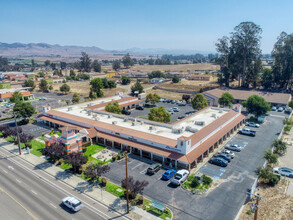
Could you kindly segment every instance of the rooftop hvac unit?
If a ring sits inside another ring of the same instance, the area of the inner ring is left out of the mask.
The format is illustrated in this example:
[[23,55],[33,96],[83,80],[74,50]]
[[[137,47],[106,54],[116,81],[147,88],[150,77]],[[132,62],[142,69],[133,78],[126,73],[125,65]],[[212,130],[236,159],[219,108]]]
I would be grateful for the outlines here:
[[180,134],[183,133],[184,129],[184,127],[180,128],[174,128],[172,129],[172,133],[176,134]]
[[98,121],[101,119],[99,117],[95,117],[95,120]]
[[203,121],[195,121],[195,125],[202,126],[206,125],[205,124],[205,122]]
[[136,122],[134,120],[132,123],[132,126],[135,126],[136,124]]
[[194,128],[190,127],[192,126],[187,126],[185,129],[185,131],[188,131],[194,133],[198,131],[198,129]]
[[72,107],[68,107],[67,110],[70,111],[72,110]]
[[212,116],[213,118],[217,118],[216,114],[212,114]]
[[87,106],[92,106],[94,104],[92,103],[88,103]]
[[123,120],[124,122],[128,122],[126,121],[129,119],[125,118]]
[[221,109],[220,108],[219,113],[223,113],[223,110]]
[[87,113],[90,117],[91,113],[89,110]]
[[153,126],[151,126],[150,125],[149,130],[155,130],[157,129]]
[[117,125],[117,121],[112,121],[113,126],[114,125]]
[[108,118],[112,118],[112,115],[108,115]]

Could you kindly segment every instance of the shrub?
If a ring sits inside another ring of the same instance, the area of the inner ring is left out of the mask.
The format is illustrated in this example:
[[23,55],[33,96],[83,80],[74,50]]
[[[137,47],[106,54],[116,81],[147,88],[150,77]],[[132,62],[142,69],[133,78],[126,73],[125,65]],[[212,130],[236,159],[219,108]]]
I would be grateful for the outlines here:
[[136,201],[134,200],[132,200],[131,203],[132,206],[135,206],[136,205]]
[[115,161],[116,160],[116,156],[112,156],[112,161]]
[[202,179],[203,183],[203,184],[208,185],[210,185],[212,182],[213,181],[212,178],[209,177],[205,175],[203,175],[203,181]]
[[139,205],[143,204],[143,196],[139,196],[139,197],[136,202],[137,205]]
[[105,187],[107,183],[106,177],[105,179],[103,176],[102,181],[102,186]]
[[116,160],[120,160],[121,158],[119,154],[116,156]]
[[26,142],[25,145],[27,148],[32,149],[32,144],[30,142]]
[[268,185],[273,186],[275,186],[280,180],[280,176],[273,173],[272,173],[269,177]]
[[199,180],[197,178],[193,178],[191,184],[192,187],[194,188],[200,185]]

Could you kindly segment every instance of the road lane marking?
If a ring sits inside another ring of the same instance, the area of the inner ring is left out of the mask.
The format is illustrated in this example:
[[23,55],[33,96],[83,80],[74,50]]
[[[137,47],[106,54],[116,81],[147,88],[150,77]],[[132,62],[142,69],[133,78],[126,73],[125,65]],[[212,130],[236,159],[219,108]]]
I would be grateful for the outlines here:
[[35,194],[36,195],[38,194],[34,191],[32,189],[31,192]]
[[37,220],[39,219],[35,216],[26,208],[17,200],[6,191],[0,187],[0,191],[4,192],[6,195],[7,195],[13,200],[27,212],[33,219]]
[[20,183],[22,182],[18,179],[15,180]]
[[[46,179],[41,176],[34,171],[24,166],[20,163],[14,159],[10,158],[8,158],[6,159],[17,165],[21,168],[25,170],[34,176],[38,178],[52,187],[54,187],[68,196],[69,195],[73,197],[75,196],[62,188],[61,187]],[[105,219],[110,219],[112,218],[98,209],[94,207],[93,207],[88,203],[81,199],[78,199],[86,205],[85,207],[89,209],[91,211],[104,218]],[[109,208],[109,206],[107,206],[102,203],[98,200],[93,199],[85,194],[84,195],[86,198],[96,202],[97,201],[100,203],[98,204],[102,206],[105,208]],[[65,183],[61,182],[58,182],[72,189],[74,189],[73,187]],[[53,176],[46,173],[42,170],[44,175],[45,174],[53,178]],[[2,152],[0,152],[0,155],[8,156]],[[126,216],[122,216],[122,218],[126,219],[130,219]],[[122,214],[114,209],[113,210],[119,214]],[[24,160],[23,162],[25,162],[31,166],[28,162]]]
[[8,172],[6,170],[2,169],[7,175]]
[[12,166],[8,166],[9,169],[14,170],[14,167]]
[[57,208],[56,206],[51,203],[49,203],[52,207]]

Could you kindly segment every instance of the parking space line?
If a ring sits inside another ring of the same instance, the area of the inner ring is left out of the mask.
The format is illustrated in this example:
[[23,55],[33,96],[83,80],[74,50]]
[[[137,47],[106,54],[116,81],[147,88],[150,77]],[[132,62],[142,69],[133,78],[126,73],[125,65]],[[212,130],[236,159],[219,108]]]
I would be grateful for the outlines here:
[[143,164],[142,162],[132,168],[130,169],[133,170]]
[[219,177],[217,176],[213,176],[214,179],[219,179]]
[[147,168],[143,170],[139,173],[142,174],[146,173]]

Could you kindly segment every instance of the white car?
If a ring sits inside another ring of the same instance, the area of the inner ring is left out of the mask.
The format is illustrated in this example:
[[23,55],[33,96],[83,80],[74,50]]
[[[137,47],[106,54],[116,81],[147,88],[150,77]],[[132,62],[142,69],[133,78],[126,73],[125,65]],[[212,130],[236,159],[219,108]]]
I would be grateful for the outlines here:
[[187,178],[189,174],[189,171],[184,169],[180,170],[179,170],[171,180],[171,183],[175,185],[179,185],[184,182]]
[[289,168],[281,167],[283,168],[278,167],[274,167],[276,168],[273,168],[273,171],[276,173],[280,174],[280,175],[289,177],[293,178],[293,170]]
[[254,127],[258,128],[261,126],[259,124],[252,122],[246,122],[246,125],[250,127]]
[[283,112],[284,109],[281,107],[279,107],[278,110],[278,112]]
[[277,109],[274,105],[272,108],[272,111],[276,111]]
[[171,114],[175,114],[174,113],[173,109],[169,109],[167,112]]
[[220,153],[230,156],[232,159],[235,157],[235,153],[232,152],[232,151],[225,149]]
[[80,210],[83,206],[81,202],[77,199],[73,197],[67,197],[62,200],[62,204],[63,204],[67,207],[76,212]]

